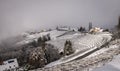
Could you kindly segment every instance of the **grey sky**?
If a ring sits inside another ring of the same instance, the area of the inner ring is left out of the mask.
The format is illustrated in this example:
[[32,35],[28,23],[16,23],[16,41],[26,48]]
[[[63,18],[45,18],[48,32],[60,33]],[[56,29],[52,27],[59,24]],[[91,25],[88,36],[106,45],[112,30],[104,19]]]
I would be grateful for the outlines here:
[[0,37],[1,35],[0,40],[1,38],[5,38],[8,36],[14,35],[22,32],[26,30],[33,29],[40,29],[48,27],[54,27],[58,25],[61,25],[76,26],[74,27],[82,25],[87,27],[89,22],[91,22],[94,24],[92,25],[103,27],[112,27],[112,26],[117,24],[118,22],[118,17],[120,14],[120,0],[0,0]]

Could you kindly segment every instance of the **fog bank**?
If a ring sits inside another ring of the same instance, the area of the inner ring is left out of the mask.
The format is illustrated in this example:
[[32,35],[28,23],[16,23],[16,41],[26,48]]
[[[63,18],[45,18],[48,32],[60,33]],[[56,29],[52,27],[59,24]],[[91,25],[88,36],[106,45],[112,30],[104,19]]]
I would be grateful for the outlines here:
[[65,25],[74,27],[83,26],[88,27],[88,23],[91,22],[92,22],[94,26],[99,26],[105,28],[110,28],[118,24],[118,17],[120,14],[120,0],[0,0],[0,37],[1,35],[0,39],[6,38],[6,37],[18,34],[27,30],[36,29],[50,28],[55,27],[61,25]]

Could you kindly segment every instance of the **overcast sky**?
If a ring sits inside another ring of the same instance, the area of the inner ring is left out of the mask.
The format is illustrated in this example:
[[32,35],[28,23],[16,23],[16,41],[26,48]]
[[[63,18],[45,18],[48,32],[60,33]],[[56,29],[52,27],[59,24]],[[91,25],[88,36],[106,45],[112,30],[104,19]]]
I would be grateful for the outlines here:
[[75,27],[80,25],[88,27],[88,23],[91,22],[92,22],[94,26],[98,26],[106,28],[111,27],[114,25],[116,25],[118,22],[118,17],[120,14],[120,0],[0,0],[0,39],[3,38],[20,33],[26,30],[33,29],[41,29],[45,28],[54,27],[58,25],[64,25],[73,26]]

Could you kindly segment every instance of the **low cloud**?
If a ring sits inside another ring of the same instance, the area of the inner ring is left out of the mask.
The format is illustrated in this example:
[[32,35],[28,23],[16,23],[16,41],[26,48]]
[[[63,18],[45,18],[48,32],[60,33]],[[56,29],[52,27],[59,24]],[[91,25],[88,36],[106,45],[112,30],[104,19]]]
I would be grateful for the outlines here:
[[65,25],[72,26],[76,27],[81,25],[87,27],[89,22],[92,22],[94,26],[99,26],[105,28],[110,28],[118,24],[118,17],[120,14],[120,0],[49,0],[51,1],[47,0],[0,0],[0,37],[1,35],[0,39],[10,36],[18,34],[27,30],[36,29],[50,28],[54,27],[58,25]]

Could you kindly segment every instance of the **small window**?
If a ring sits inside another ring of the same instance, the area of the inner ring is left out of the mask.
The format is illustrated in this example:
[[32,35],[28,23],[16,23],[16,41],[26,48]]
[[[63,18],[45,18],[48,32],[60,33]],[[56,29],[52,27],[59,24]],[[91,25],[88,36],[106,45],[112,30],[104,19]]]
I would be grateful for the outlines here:
[[15,61],[13,60],[9,61],[7,62],[9,63],[13,63]]

